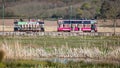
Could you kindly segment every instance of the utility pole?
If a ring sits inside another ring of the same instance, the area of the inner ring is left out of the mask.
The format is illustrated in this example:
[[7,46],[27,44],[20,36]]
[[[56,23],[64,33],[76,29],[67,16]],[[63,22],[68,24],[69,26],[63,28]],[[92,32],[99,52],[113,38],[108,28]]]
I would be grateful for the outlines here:
[[55,19],[57,19],[58,18],[57,13],[57,8],[56,10],[57,4],[56,5],[57,1],[58,0],[55,0],[54,5],[54,11]]
[[72,4],[72,0],[70,0],[69,11],[69,15],[70,13],[69,19],[72,19],[72,8],[73,8]]
[[4,33],[4,21],[5,9],[5,5],[4,0],[2,0],[2,10],[3,8],[2,15],[2,20],[3,24],[2,22],[3,30],[3,35]]
[[70,19],[72,19],[72,8],[73,8],[72,4],[72,0],[71,0],[70,11]]
[[56,9],[57,3],[56,5],[57,1],[55,0],[54,6],[55,14],[56,16]]
[[[70,5],[70,19],[71,21],[72,17],[72,0],[71,0]],[[70,20],[70,24],[70,25],[72,29],[72,25],[71,22]]]

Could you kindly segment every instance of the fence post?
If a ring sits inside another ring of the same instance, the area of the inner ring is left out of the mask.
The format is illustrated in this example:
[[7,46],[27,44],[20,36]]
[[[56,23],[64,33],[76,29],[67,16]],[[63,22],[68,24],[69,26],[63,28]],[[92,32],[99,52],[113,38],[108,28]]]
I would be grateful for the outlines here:
[[2,4],[3,10],[2,17],[3,15],[2,19],[3,17],[3,36],[4,34],[4,20],[5,8],[5,3],[4,2],[6,1],[2,0]]

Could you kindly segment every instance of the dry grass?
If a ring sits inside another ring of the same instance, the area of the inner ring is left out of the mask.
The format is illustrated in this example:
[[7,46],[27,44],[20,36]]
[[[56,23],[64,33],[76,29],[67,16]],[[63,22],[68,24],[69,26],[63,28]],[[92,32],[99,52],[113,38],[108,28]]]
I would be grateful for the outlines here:
[[[113,62],[111,61],[119,62],[120,58],[120,48],[119,43],[120,45],[119,38],[120,37],[100,37],[96,37],[84,36],[84,38],[82,37],[71,37],[67,38],[57,37],[56,38],[50,37],[44,36],[46,37],[40,37],[36,36],[32,37],[24,36],[20,36],[12,37],[14,36],[10,36],[6,37],[1,37],[1,42],[0,44],[2,44],[1,48],[6,51],[6,59],[31,59],[48,58],[66,58],[64,59],[71,58],[77,58],[79,59],[84,58],[88,59],[108,61]],[[94,42],[96,43],[91,43],[91,41]],[[76,44],[76,43],[80,43],[81,44]],[[105,44],[100,44],[103,43]],[[80,41],[81,40],[83,41]]]
[[[105,51],[107,50],[101,50],[102,48],[101,49],[97,47],[90,47],[92,48],[86,47],[73,48],[66,46],[62,46],[58,48],[59,47],[39,47],[27,46],[23,46],[17,42],[13,45],[8,45],[6,41],[6,45],[5,43],[2,47],[7,52],[6,59],[28,59],[47,58],[57,57],[60,58],[84,58],[97,60],[101,60],[108,61],[108,60],[112,62],[113,61],[119,60],[120,59],[119,55],[120,57],[120,47],[116,47],[112,48],[110,46],[110,48],[108,47],[109,50]],[[4,53],[4,51],[0,51],[0,55],[2,55],[2,58],[0,59],[3,59]]]
[[45,31],[57,31],[57,26],[48,26],[50,27],[46,26],[45,27]]
[[[98,27],[97,30],[98,28],[98,32],[114,32],[114,28],[110,27]],[[116,27],[115,31],[118,32],[120,32],[120,27]]]
[[[12,26],[4,26],[4,31],[14,31],[14,27]],[[0,26],[0,31],[3,31],[3,26]]]

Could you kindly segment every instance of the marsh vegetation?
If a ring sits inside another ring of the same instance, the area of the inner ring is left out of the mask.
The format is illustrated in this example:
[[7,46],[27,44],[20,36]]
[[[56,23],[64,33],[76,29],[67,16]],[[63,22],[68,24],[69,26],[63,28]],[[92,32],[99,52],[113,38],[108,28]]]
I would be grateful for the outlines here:
[[[118,68],[119,67],[120,51],[120,37],[118,36],[67,36],[69,37],[63,36],[5,36],[1,36],[0,39],[0,46],[5,52],[6,53],[4,61],[1,65],[6,66],[13,66],[15,65],[16,67],[18,66],[33,67],[37,66],[37,67],[42,65],[44,67],[53,67],[58,68],[58,66],[63,67],[70,67],[72,68],[77,66],[80,67],[91,67],[89,68],[98,67],[96,66],[101,67],[101,66],[104,67],[112,68],[114,67]],[[67,63],[56,62],[45,60],[46,61],[41,61],[40,58],[50,58],[48,59],[55,58],[62,58],[64,59],[69,58],[73,60],[67,60]],[[29,62],[31,59],[31,63],[27,63],[29,59]],[[76,62],[75,58],[79,59]],[[8,60],[11,60],[9,63]],[[85,60],[80,60],[83,59]],[[90,61],[88,60],[91,59]],[[83,61],[85,62],[80,62]],[[35,62],[36,64],[33,63]],[[15,64],[13,65],[11,64]],[[96,64],[97,63],[99,64]]]

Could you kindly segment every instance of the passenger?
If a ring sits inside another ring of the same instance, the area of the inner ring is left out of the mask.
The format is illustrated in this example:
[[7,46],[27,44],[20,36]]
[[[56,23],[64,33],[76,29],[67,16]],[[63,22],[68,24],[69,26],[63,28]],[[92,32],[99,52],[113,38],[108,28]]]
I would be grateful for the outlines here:
[[29,18],[27,21],[27,24],[29,24],[30,20]]
[[36,23],[36,24],[40,24],[40,19],[38,19]]
[[84,29],[85,28],[85,24],[83,24]]
[[74,31],[75,29],[75,31],[79,31],[78,24],[76,24],[75,27]]
[[19,22],[15,19],[14,22],[15,25]]
[[95,25],[93,23],[91,26],[91,30],[95,30]]
[[42,20],[41,22],[43,29],[44,27],[44,20]]
[[39,22],[40,22],[40,19],[36,20]]
[[23,22],[23,19],[20,19],[20,22]]
[[63,27],[65,27],[65,24],[63,24]]
[[33,22],[35,22],[35,19],[30,20]]
[[15,18],[14,21],[14,22],[18,22]]
[[14,23],[18,22],[15,18]]
[[30,24],[34,24],[35,20],[33,19],[31,19],[29,23]]

